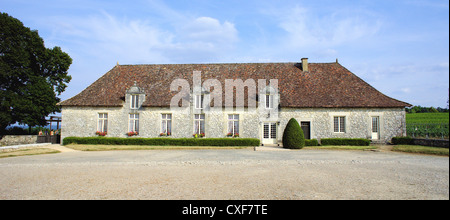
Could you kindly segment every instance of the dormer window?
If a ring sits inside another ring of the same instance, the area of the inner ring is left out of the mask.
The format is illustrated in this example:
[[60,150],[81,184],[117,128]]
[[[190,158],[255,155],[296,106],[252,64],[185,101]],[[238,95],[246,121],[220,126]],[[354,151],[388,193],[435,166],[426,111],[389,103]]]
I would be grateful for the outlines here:
[[145,94],[144,89],[137,86],[136,82],[134,82],[134,85],[129,88],[126,92],[126,102],[128,102],[130,107],[130,109],[135,110],[139,109],[141,106],[145,101]]
[[274,107],[274,95],[268,94],[266,94],[265,105],[266,109],[273,109]]
[[131,95],[131,104],[130,108],[133,109],[138,109],[139,107],[139,95]]
[[204,99],[204,95],[195,95],[195,108],[198,109],[203,109]]
[[272,86],[270,85],[261,90],[260,91],[260,103],[259,107],[264,109],[272,111],[277,109],[279,104],[280,96],[277,89],[277,84],[274,85],[276,86]]

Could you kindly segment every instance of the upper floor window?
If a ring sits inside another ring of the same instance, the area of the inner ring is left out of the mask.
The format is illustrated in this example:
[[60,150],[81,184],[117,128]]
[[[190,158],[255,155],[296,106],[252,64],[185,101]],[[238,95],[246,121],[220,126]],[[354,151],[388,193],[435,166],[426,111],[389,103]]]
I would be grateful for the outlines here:
[[266,94],[265,101],[265,105],[266,109],[273,109],[274,107],[274,95],[268,94]]
[[194,99],[195,104],[195,108],[198,109],[203,109],[204,99],[204,95],[195,95],[195,101]]
[[131,109],[138,109],[139,107],[139,95],[131,95]]

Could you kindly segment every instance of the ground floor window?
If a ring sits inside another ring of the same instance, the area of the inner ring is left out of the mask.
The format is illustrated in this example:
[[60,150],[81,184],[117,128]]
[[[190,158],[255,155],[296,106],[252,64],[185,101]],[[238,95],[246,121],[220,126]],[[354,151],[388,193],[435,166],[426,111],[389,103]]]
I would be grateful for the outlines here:
[[164,135],[171,136],[172,132],[171,127],[172,129],[172,114],[162,114],[161,134],[162,135]]
[[231,137],[229,136],[239,137],[239,115],[237,114],[232,114],[228,115],[228,131],[227,136]]
[[264,123],[263,131],[263,135],[264,139],[277,139],[277,124],[275,123]]
[[98,126],[97,131],[100,132],[107,132],[108,124],[108,114],[106,113],[99,113],[98,116]]
[[203,114],[195,114],[194,119],[194,134],[200,135],[205,134],[205,115]]
[[137,132],[138,134],[139,130],[139,114],[130,114],[129,117],[129,132]]
[[340,116],[335,116],[334,119],[334,132],[337,133],[344,133],[346,132],[345,125],[346,121],[346,117]]

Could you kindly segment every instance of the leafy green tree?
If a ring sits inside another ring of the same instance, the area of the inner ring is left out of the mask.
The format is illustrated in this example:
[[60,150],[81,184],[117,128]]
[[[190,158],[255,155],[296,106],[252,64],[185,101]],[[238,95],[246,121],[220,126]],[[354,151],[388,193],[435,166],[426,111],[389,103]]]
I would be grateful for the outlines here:
[[294,149],[302,149],[305,145],[305,140],[303,131],[300,126],[297,120],[293,118],[291,118],[286,127],[284,131],[282,140],[284,149],[285,148]]
[[9,125],[17,122],[31,126],[45,125],[45,117],[52,113],[61,111],[56,105],[60,100],[57,96],[64,92],[72,77],[67,73],[72,61],[71,57],[57,46],[51,49],[45,47],[43,39],[39,36],[38,31],[25,27],[21,21],[12,17],[5,13],[0,13],[0,98],[1,102],[0,107],[0,131],[3,131]]

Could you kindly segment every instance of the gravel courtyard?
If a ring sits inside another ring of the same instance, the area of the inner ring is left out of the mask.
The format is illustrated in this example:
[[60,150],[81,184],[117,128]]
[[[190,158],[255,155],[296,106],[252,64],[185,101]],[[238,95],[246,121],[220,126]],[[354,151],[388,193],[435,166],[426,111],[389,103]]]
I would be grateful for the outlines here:
[[254,151],[250,149],[240,150],[210,150],[126,151],[90,152],[68,151],[56,154],[28,156],[0,159],[0,199],[154,199],[158,200],[173,199],[205,199],[234,200],[249,199],[253,200],[266,199],[315,199],[449,199],[449,157],[429,156],[389,152],[313,150]]

